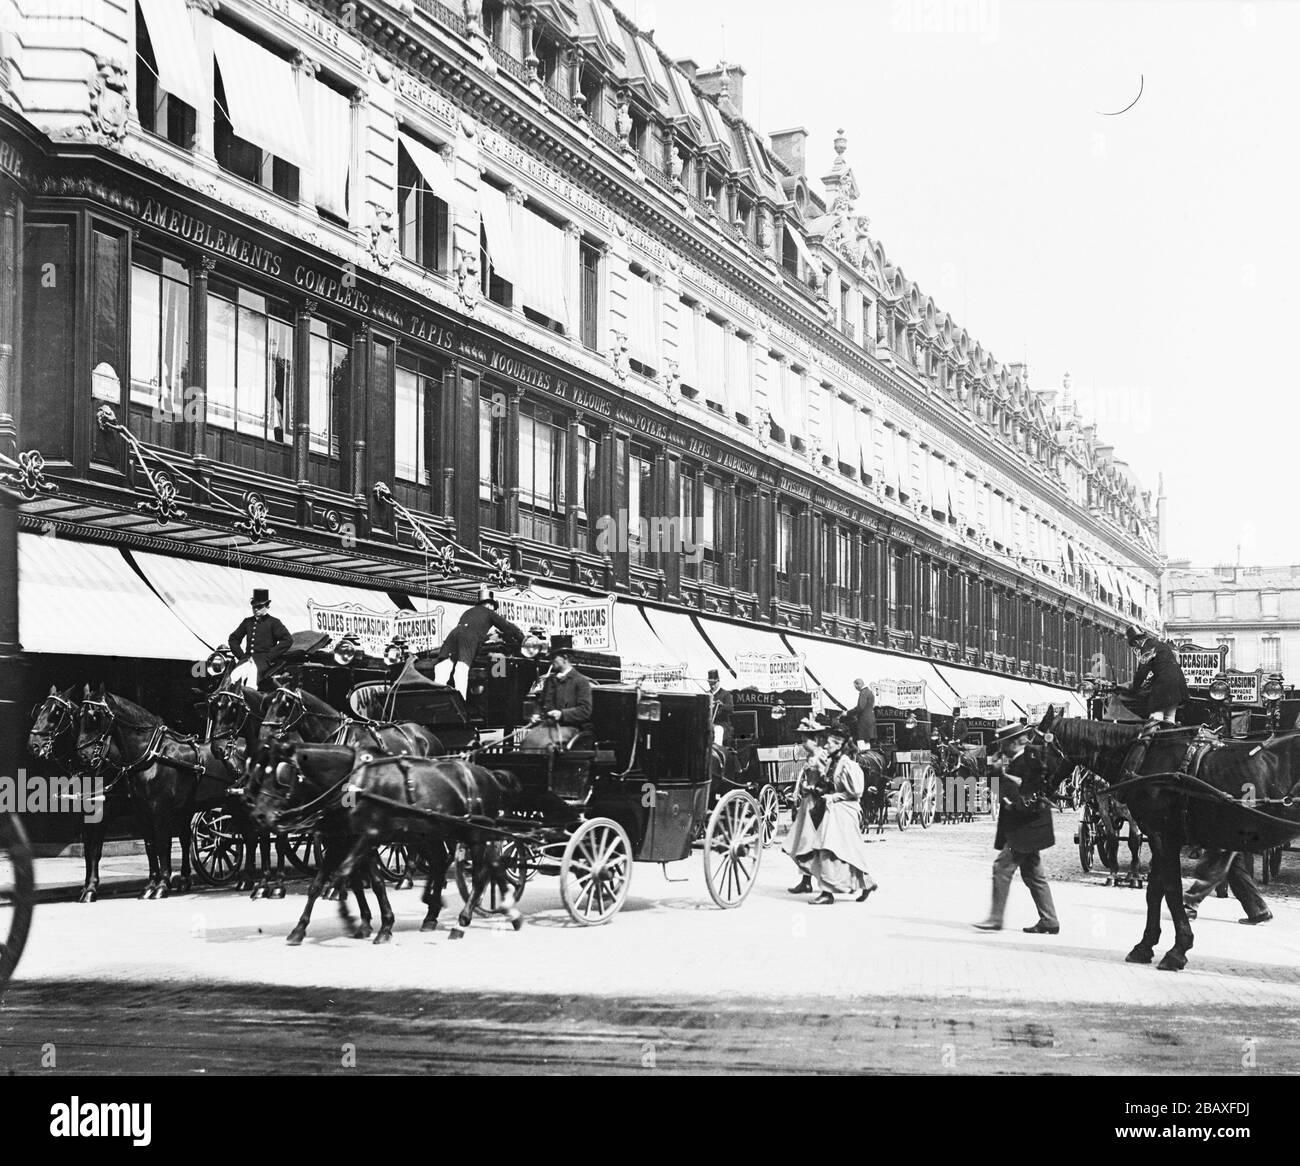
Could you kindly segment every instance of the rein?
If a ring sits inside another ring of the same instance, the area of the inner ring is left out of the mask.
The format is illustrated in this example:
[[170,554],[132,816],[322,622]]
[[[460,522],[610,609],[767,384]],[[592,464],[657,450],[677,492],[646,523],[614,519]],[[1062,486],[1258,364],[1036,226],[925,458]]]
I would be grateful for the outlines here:
[[[194,738],[180,735],[161,721],[153,730],[152,735],[141,756],[123,765],[113,765],[118,770],[104,790],[106,796],[123,778],[160,763],[198,778],[202,777],[206,771],[201,761],[190,762],[177,758],[170,758],[161,752],[162,744],[169,738],[177,744],[192,748],[196,745]],[[117,715],[104,699],[82,701],[82,706],[96,706],[103,709],[108,719],[107,726],[91,745],[91,773],[97,773],[108,764],[107,750],[117,725]]]
[[[76,719],[73,702],[59,694],[48,695],[38,711],[36,719],[46,716],[49,722],[46,728],[41,730],[33,729],[29,735],[38,739],[42,744],[42,749],[37,751],[38,756],[52,757],[54,742],[72,728]],[[53,710],[47,713],[46,709],[47,704],[53,704]]]

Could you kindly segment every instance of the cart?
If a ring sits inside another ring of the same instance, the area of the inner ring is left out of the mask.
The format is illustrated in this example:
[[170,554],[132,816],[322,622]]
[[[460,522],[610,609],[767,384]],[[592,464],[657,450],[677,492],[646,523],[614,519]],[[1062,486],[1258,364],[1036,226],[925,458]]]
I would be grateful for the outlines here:
[[734,690],[733,741],[737,764],[737,782],[755,797],[763,819],[766,845],[776,839],[782,808],[793,810],[795,783],[804,761],[797,743],[796,726],[812,713],[812,695],[804,690],[762,691],[754,687]]
[[938,804],[938,784],[931,747],[931,722],[925,699],[925,682],[882,680],[873,684],[879,755],[883,761],[882,783],[876,795],[863,798],[863,832],[874,828],[878,834],[891,816],[900,831],[905,831],[914,820],[927,829],[934,820]]
[[35,899],[34,873],[32,855],[20,820],[16,814],[0,812],[0,993],[10,979],[23,951],[30,928]]

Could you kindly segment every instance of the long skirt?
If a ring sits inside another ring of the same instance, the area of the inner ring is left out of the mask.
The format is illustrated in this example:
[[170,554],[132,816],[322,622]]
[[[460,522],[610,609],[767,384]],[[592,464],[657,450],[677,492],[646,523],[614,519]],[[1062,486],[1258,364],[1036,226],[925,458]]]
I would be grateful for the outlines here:
[[805,798],[801,805],[793,828],[783,848],[803,873],[817,879],[824,890],[836,893],[858,892],[877,886],[868,871],[866,846],[861,835],[859,803],[855,800],[828,802],[821,824],[815,826],[809,813],[813,799]]

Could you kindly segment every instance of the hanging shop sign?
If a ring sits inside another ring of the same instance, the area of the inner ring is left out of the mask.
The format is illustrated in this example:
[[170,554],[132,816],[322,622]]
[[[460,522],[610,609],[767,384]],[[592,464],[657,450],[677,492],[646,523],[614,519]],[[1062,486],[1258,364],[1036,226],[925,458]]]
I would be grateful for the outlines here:
[[878,680],[871,685],[877,704],[902,709],[924,709],[926,705],[926,682],[914,680]]
[[791,655],[772,653],[749,652],[740,654],[735,658],[736,684],[737,688],[750,688],[765,692],[774,692],[804,689],[804,659],[802,655]]
[[356,604],[326,606],[308,602],[309,627],[313,631],[330,636],[333,643],[348,635],[356,640],[367,656],[381,657],[386,646],[395,638],[404,639],[411,653],[436,650],[443,642],[444,610],[440,605],[427,612],[392,611],[382,612]]
[[557,634],[571,636],[576,650],[612,652],[615,648],[613,629],[613,611],[615,597],[592,598],[583,596],[541,592],[533,588],[514,588],[495,593],[501,615],[521,628],[541,627],[549,637]]

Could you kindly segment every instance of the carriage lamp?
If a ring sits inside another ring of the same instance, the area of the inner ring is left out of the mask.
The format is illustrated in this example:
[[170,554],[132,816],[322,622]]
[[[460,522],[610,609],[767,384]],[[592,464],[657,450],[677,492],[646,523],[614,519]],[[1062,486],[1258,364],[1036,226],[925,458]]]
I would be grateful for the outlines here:
[[656,722],[661,720],[662,706],[660,701],[651,699],[638,699],[637,708],[637,719],[641,721],[652,721]]
[[223,646],[212,652],[206,659],[204,663],[205,674],[210,677],[215,677],[224,675],[234,660],[234,655],[228,648]]
[[1230,696],[1230,688],[1226,677],[1220,674],[1212,682],[1209,687],[1208,692],[1209,697],[1216,701],[1225,701]]
[[341,638],[332,651],[332,657],[336,663],[345,666],[351,664],[361,653],[360,644],[354,635],[348,634]]
[[1079,682],[1078,691],[1084,698],[1089,700],[1096,696],[1098,692],[1098,684],[1095,678],[1088,674]]
[[940,742],[942,738],[938,729],[934,729],[930,736],[930,740],[936,744]]
[[383,654],[383,661],[390,666],[395,666],[403,662],[407,655],[407,642],[403,637],[395,636],[385,647]]
[[535,658],[546,648],[546,641],[542,636],[535,634],[535,629],[524,639],[520,650],[522,655],[530,660]]
[[1272,674],[1262,687],[1261,692],[1262,699],[1266,702],[1274,703],[1280,701],[1284,695],[1284,691],[1281,674]]

